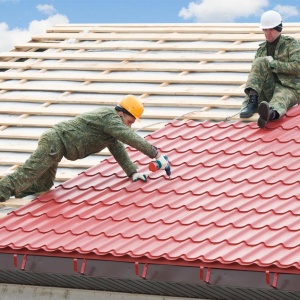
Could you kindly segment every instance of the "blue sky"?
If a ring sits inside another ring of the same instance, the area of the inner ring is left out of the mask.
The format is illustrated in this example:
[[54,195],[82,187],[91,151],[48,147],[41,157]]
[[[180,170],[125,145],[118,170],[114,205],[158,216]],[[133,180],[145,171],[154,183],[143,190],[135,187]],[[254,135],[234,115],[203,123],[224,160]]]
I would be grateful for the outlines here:
[[7,51],[13,48],[14,43],[28,41],[32,35],[36,35],[57,24],[76,23],[193,23],[197,22],[204,23],[246,22],[248,23],[259,22],[260,16],[262,12],[270,9],[276,9],[282,16],[284,22],[300,22],[300,0],[284,0],[280,1],[274,0],[0,0],[0,51]]

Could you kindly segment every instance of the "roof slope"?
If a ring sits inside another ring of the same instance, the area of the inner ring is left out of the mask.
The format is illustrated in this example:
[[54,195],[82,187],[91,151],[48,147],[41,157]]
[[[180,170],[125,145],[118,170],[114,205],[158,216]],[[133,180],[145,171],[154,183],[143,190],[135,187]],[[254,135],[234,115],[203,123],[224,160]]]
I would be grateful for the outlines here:
[[[147,140],[156,145],[169,156],[172,166],[172,174],[169,180],[162,170],[151,174],[147,183],[139,182],[133,183],[127,179],[114,159],[110,158],[93,167],[38,198],[28,205],[13,212],[1,221],[0,236],[1,252],[23,253],[62,256],[76,256],[90,258],[110,256],[116,260],[155,261],[165,264],[196,266],[200,263],[217,268],[248,270],[273,270],[284,273],[299,273],[300,228],[299,189],[300,140],[299,129],[300,107],[294,107],[280,121],[271,123],[267,130],[259,129],[255,123],[220,123],[185,121],[175,121],[148,136]],[[146,170],[150,160],[135,149],[129,148],[130,157],[140,165],[141,170]]]

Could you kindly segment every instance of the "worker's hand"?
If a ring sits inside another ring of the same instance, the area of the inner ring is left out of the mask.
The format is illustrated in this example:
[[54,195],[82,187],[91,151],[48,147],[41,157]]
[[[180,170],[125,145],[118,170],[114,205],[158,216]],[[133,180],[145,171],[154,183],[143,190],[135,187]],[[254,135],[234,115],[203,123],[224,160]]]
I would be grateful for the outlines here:
[[160,156],[156,157],[156,161],[158,166],[158,169],[165,169],[168,165],[169,164],[167,160],[165,159],[163,155],[158,155]]
[[274,60],[272,56],[268,56],[266,57],[270,63],[271,62]]
[[145,182],[147,181],[148,173],[139,173],[135,172],[137,173],[133,173],[131,177],[134,182],[138,180],[141,180]]

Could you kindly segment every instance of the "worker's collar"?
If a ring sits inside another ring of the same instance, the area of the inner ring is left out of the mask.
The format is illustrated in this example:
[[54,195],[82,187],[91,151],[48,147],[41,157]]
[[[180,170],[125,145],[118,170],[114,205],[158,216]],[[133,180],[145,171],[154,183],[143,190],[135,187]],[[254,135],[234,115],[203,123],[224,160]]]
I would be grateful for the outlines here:
[[273,42],[269,43],[268,41],[267,44],[271,46],[276,45],[278,44],[276,43],[278,43],[281,36],[280,34]]

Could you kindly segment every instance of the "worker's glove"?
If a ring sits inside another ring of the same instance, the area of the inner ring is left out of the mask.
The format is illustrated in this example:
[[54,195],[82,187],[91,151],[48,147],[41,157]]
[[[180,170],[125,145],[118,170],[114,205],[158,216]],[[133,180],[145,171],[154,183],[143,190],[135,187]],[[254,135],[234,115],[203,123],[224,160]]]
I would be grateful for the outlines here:
[[139,173],[135,172],[137,173],[133,173],[131,177],[134,182],[140,180],[144,181],[145,182],[147,181],[148,173]]
[[272,62],[274,60],[272,56],[268,56],[266,57],[269,62]]
[[161,155],[157,157],[156,160],[156,164],[157,162],[158,169],[165,169],[168,165],[169,163],[168,162],[163,155]]

